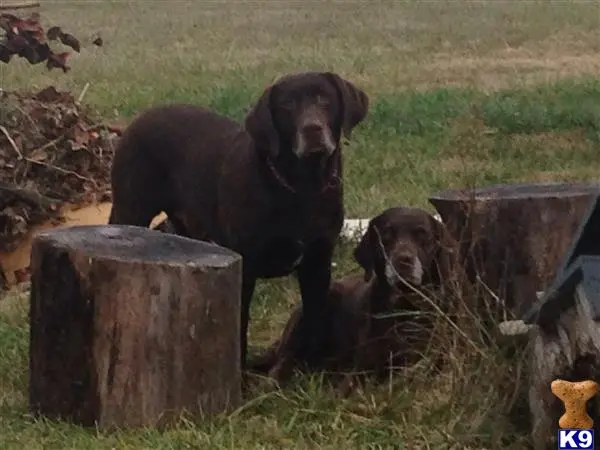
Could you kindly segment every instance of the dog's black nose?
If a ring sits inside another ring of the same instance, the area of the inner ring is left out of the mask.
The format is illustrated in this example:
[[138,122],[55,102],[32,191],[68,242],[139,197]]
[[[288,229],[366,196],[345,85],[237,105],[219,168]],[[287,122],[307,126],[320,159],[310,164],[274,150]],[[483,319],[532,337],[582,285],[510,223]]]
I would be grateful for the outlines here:
[[396,259],[399,264],[406,266],[411,266],[413,263],[413,256],[409,254],[400,254]]
[[316,140],[320,139],[323,131],[323,126],[317,123],[309,123],[311,124],[307,124],[302,127],[302,133],[309,139],[316,139]]

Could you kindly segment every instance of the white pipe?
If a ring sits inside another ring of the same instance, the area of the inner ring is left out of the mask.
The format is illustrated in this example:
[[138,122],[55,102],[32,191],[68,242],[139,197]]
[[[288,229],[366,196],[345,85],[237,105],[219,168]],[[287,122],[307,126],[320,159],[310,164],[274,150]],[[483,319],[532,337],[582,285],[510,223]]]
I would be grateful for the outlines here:
[[[368,226],[369,222],[372,219],[366,218],[361,219],[345,219],[343,227],[341,233],[342,236],[349,239],[362,237]],[[441,218],[439,214],[433,214],[434,218],[440,222],[442,222]]]

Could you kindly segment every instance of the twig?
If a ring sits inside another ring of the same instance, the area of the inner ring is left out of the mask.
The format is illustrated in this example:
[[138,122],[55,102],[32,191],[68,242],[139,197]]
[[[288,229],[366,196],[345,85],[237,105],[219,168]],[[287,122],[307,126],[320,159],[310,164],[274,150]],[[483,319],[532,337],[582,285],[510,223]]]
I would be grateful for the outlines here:
[[61,202],[59,200],[44,196],[38,192],[27,189],[17,187],[9,186],[0,186],[0,192],[7,192],[14,195],[18,197],[25,202],[33,206],[39,207],[40,206],[44,209],[53,211],[56,209],[56,205]]
[[[10,136],[7,130],[2,126],[0,126],[0,130],[7,138],[11,144],[13,148],[18,155],[20,160],[24,160],[30,163],[46,167],[53,170],[66,174],[72,175],[80,179],[86,181],[90,181],[96,188],[97,186],[95,181],[76,172],[59,167],[52,164],[47,163],[23,156],[13,139]],[[54,145],[66,136],[62,135],[57,138],[31,151],[33,152],[38,152]]]
[[38,2],[22,2],[24,3],[6,4],[0,5],[0,10],[17,10],[22,9],[35,8],[40,7],[40,3]]
[[[485,290],[492,298],[497,304],[501,304],[503,309],[503,321],[507,321],[508,317],[507,316],[506,308],[503,301],[493,292],[480,276],[481,275],[477,274],[476,279]],[[490,312],[489,308],[487,308],[488,312]]]
[[75,103],[78,105],[81,103],[91,83],[87,82],[86,83],[80,94],[77,99]]
[[30,122],[32,126],[36,128],[36,131],[41,132],[40,128],[37,123],[31,116],[27,111],[17,104],[15,104],[15,108]]
[[[57,144],[59,141],[65,138],[64,134],[52,140],[41,146],[34,149],[29,152],[31,154],[42,151]],[[35,161],[34,161],[32,162],[37,162]]]
[[20,160],[24,159],[23,155],[18,147],[16,143],[10,135],[8,131],[5,127],[0,125],[0,130],[5,136],[11,145],[13,149],[17,154],[18,155],[18,159]]
[[66,174],[72,175],[79,179],[86,181],[90,181],[96,188],[97,186],[95,181],[78,173],[74,171],[68,170],[55,165],[43,162],[28,158],[25,158],[25,160],[33,164],[43,166],[61,173]]
[[101,129],[105,129],[112,133],[119,135],[117,136],[121,136],[123,132],[126,127],[126,125],[113,124],[104,123],[100,123],[87,128],[87,131],[97,131]]

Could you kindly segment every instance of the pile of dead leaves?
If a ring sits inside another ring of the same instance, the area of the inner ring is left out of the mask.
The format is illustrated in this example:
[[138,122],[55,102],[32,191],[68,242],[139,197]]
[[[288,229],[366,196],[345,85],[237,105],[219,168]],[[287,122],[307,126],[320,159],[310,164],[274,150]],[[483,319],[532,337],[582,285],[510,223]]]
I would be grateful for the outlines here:
[[54,87],[49,87],[35,94],[10,93],[0,91],[0,250],[7,251],[14,250],[30,227],[60,216],[62,207],[66,205],[83,205],[110,199],[110,167],[119,130],[109,126],[95,123],[77,104],[71,94],[58,92]]

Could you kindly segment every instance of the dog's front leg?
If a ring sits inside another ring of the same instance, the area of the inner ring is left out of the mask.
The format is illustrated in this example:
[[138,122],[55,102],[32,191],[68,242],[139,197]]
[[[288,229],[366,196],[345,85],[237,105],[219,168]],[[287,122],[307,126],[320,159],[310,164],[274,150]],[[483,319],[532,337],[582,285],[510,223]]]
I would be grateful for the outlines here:
[[312,365],[318,361],[320,355],[320,351],[324,346],[323,340],[325,329],[325,308],[331,280],[331,265],[334,247],[334,243],[326,239],[322,239],[313,243],[306,248],[301,262],[297,270],[298,279],[301,293],[303,314],[301,321],[303,339],[300,339],[299,353],[308,364]]
[[345,375],[338,387],[338,391],[342,397],[347,397],[354,391],[363,387],[366,381],[366,370],[372,357],[372,350],[368,344],[371,327],[371,323],[370,312],[360,314],[362,319],[358,325],[357,329],[349,329],[348,333],[356,332],[356,339],[355,344],[352,350],[352,354],[350,372]]

